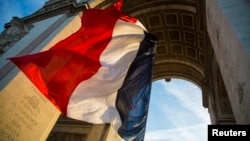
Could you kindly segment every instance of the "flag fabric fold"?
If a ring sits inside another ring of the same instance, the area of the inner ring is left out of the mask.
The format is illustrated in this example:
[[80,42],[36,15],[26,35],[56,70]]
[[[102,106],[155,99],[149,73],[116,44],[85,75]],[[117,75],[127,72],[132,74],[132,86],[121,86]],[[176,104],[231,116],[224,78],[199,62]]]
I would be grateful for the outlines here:
[[154,50],[156,38],[150,34],[145,33],[145,39],[142,41],[136,57],[130,66],[125,79],[122,87],[118,91],[116,103],[116,107],[118,111],[121,118],[122,124],[118,131],[118,132],[125,140],[142,141],[144,140],[149,105],[151,89],[151,84],[154,59]]
[[119,1],[105,9],[88,9],[83,12],[82,20],[82,25],[79,30],[63,40],[52,46],[49,50],[33,54],[18,57],[8,58],[25,74],[47,99],[51,101],[65,116],[75,119],[93,123],[110,123],[122,138],[129,140],[143,140],[145,132],[146,120],[150,94],[151,84],[153,53],[156,38],[147,32],[145,28],[138,20],[123,13],[121,9],[122,1]]

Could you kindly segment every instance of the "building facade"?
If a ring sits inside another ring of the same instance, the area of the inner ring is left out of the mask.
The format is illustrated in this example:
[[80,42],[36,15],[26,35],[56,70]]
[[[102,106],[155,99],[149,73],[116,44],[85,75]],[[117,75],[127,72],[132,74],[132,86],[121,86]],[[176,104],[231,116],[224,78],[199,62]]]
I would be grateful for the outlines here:
[[[153,81],[161,79],[165,79],[167,84],[173,78],[179,78],[192,82],[202,89],[203,106],[208,109],[212,124],[250,124],[250,42],[249,38],[250,28],[248,24],[250,20],[246,13],[248,13],[250,4],[248,1],[240,0],[235,1],[221,0],[142,0],[130,1],[132,0],[123,0],[123,10],[130,15],[137,17],[146,27],[150,32],[158,38],[158,42],[156,50],[156,59],[154,65]],[[88,141],[101,140],[107,140],[113,138],[120,140],[118,136],[110,129],[108,124],[104,125],[94,125],[87,123],[77,121],[63,117],[51,106],[45,107],[41,105],[48,105],[41,96],[34,96],[33,93],[38,93],[13,64],[4,59],[13,56],[17,56],[47,49],[58,41],[77,31],[81,25],[79,13],[89,8],[104,8],[112,4],[116,0],[94,0],[90,1],[82,0],[48,0],[41,9],[30,15],[22,18],[15,17],[10,22],[5,25],[5,30],[1,33],[0,40],[0,51],[1,55],[0,74],[0,81],[1,95],[11,94],[21,93],[21,95],[30,94],[29,96],[24,96],[18,99],[23,99],[23,105],[19,105],[21,110],[31,106],[31,112],[26,114],[33,114],[28,122],[24,121],[27,127],[23,123],[16,127],[19,124],[5,124],[8,128],[13,126],[13,130],[1,132],[5,137],[11,138],[11,133],[15,133],[24,138],[19,131],[21,127],[27,129],[29,124],[36,123],[43,130],[36,136],[49,141],[60,140],[84,140]],[[37,120],[32,120],[39,118],[33,113],[41,114],[42,110],[51,114],[44,115],[41,120],[46,119],[50,126],[44,126]],[[28,98],[38,99],[45,102],[38,102],[32,105]],[[14,111],[10,112],[9,116],[17,115],[21,119],[23,115]],[[27,83],[27,89],[21,88],[20,83]],[[11,123],[15,121],[7,118],[2,118],[1,120],[7,120]],[[7,111],[2,108],[0,112],[6,112],[11,111],[11,107]],[[17,92],[16,89],[23,89]],[[28,103],[26,107],[24,103]]]

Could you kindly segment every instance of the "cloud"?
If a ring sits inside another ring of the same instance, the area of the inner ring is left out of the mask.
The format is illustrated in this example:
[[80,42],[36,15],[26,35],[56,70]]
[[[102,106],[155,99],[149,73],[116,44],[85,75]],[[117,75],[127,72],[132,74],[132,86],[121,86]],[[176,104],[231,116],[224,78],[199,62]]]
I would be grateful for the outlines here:
[[206,140],[207,134],[207,126],[210,122],[209,113],[208,115],[207,109],[203,108],[202,103],[201,90],[193,84],[186,81],[177,79],[173,79],[171,82],[167,83],[163,80],[156,81],[153,85],[150,104],[148,123],[145,138],[148,141],[177,141],[183,140],[202,141]]
[[179,141],[183,140],[188,141],[203,141],[207,140],[207,128],[206,124],[197,124],[195,125],[182,127],[169,129],[159,130],[148,132],[145,136],[145,141]]
[[163,85],[165,90],[166,90],[166,93],[174,97],[175,97],[179,104],[183,106],[183,107],[196,115],[201,121],[206,122],[210,122],[210,118],[209,118],[207,109],[205,109],[202,105],[202,97],[200,88],[199,88],[193,85],[195,84],[185,82],[184,80],[174,79],[171,83],[167,83],[163,81],[161,81],[161,85]]
[[202,121],[197,117],[196,116],[192,111],[186,110],[179,106],[173,105],[162,105],[160,108],[162,114],[168,122],[170,122],[173,127],[178,127],[183,126],[194,125],[192,124],[202,123]]

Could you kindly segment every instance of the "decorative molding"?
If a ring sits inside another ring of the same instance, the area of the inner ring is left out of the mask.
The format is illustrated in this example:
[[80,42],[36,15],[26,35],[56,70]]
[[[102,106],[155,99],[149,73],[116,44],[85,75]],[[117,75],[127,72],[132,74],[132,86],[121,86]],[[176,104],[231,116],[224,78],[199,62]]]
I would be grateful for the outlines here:
[[4,53],[5,52],[11,47],[24,36],[26,35],[33,26],[31,24],[27,24],[22,21],[19,17],[13,17],[13,18],[9,24],[6,28],[0,35],[0,54]]
[[4,24],[5,30],[1,33],[0,38],[0,55],[1,55],[5,52],[24,36],[27,34],[32,27],[32,23],[36,22],[53,17],[57,15],[64,14],[66,13],[69,16],[75,15],[75,14],[85,10],[88,9],[88,5],[87,0],[83,1],[84,2],[77,3],[76,0],[48,0],[43,7],[32,14],[22,18],[17,17],[13,17],[13,19],[8,23]]

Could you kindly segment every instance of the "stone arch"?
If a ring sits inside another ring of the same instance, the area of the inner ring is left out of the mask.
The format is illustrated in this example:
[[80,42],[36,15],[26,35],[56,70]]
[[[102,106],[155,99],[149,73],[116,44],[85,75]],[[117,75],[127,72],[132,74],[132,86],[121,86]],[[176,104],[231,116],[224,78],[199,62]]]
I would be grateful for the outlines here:
[[[250,4],[243,0],[238,0],[237,5],[229,3],[225,0],[135,0],[123,0],[123,10],[127,13],[138,18],[146,27],[149,31],[159,39],[156,51],[156,58],[154,68],[153,81],[161,79],[168,81],[172,78],[180,78],[192,82],[202,89],[203,106],[208,108],[213,125],[215,124],[249,123],[250,119],[249,108],[249,97],[248,93],[250,89],[249,84],[249,56],[244,48],[246,44],[240,41],[238,36],[233,32],[235,27],[231,26],[228,22],[236,21],[238,27],[244,23],[238,22],[242,20],[246,21],[247,15],[243,14],[248,11],[248,6]],[[117,0],[100,0],[99,3],[92,5],[81,3],[76,4],[75,0],[70,0],[66,3],[62,0],[50,0],[39,10],[33,14],[21,19],[25,24],[31,24],[54,16],[60,14],[66,14],[65,18],[71,17],[84,9],[92,7],[101,8],[107,7]],[[60,117],[53,131],[64,129],[63,133],[67,134],[71,137],[78,137],[78,135],[72,135],[71,130],[72,126],[77,127],[77,134],[81,132],[84,139],[86,134],[90,134],[90,129],[92,130],[93,125],[86,123],[81,123]],[[5,78],[9,79],[7,75],[13,66],[7,64],[0,69],[4,72],[1,74],[2,82],[6,80]],[[94,134],[97,128],[102,130],[101,136],[105,135],[109,125],[93,128]],[[237,18],[232,11],[236,10],[242,19]],[[238,29],[249,29],[246,25]],[[231,11],[231,4],[235,7]],[[10,23],[4,25],[9,28]],[[239,70],[234,68],[239,66]],[[5,87],[5,82],[1,87]],[[57,28],[51,28],[52,31]],[[249,34],[241,34],[246,36]],[[88,130],[81,130],[86,128]]]
[[[208,72],[211,59],[210,56],[212,48],[210,44],[208,46],[208,36],[206,31],[205,10],[205,0],[182,0],[178,1],[174,0],[156,0],[152,1],[148,0],[136,0],[138,1],[123,0],[123,11],[129,15],[136,17],[146,28],[151,33],[158,38],[158,41],[156,49],[156,57],[154,65],[153,81],[161,79],[169,80],[172,78],[177,78],[186,80],[193,83],[202,89],[203,101],[203,106],[208,108],[208,93],[207,91],[208,79],[210,72]],[[111,2],[102,3],[99,7],[106,7],[116,1],[114,0]]]
[[178,78],[186,80],[191,82],[195,84],[202,89],[204,81],[206,78],[206,74],[205,70],[206,64],[206,55],[205,34],[206,34],[204,16],[204,1],[191,0],[191,1],[184,0],[180,1],[170,0],[165,1],[161,0],[153,1],[141,0],[130,2],[132,1],[124,0],[124,11],[129,14],[138,18],[146,27],[149,31],[158,38],[158,43],[156,49],[156,57],[155,61],[154,68],[153,80],[163,79]]
[[154,1],[142,0],[134,1],[124,0],[124,11],[129,14],[138,18],[146,27],[149,31],[158,38],[158,45],[156,48],[156,57],[154,67],[153,81],[163,79],[169,81],[173,78],[180,78],[192,82],[202,89],[203,106],[209,109],[212,124],[216,124],[235,123],[235,121],[228,96],[219,68],[218,64],[214,55],[213,48],[210,41],[206,26],[206,21],[205,0],[182,0],[178,1],[172,0],[160,0]]

